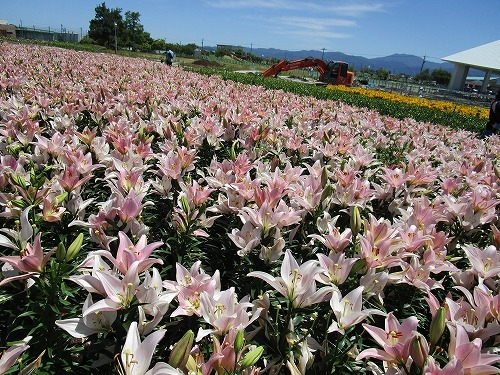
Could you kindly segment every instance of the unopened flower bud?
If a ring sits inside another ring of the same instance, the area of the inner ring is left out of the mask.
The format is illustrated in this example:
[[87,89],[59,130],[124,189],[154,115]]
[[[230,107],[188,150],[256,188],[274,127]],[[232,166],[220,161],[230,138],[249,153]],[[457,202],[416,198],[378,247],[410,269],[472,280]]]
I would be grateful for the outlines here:
[[82,233],[81,232],[68,248],[68,249],[66,253],[66,260],[69,261],[76,257],[80,250],[83,242],[84,234]]
[[68,191],[67,193],[66,191],[61,194],[57,196],[56,197],[56,201],[59,205],[60,204],[68,197]]
[[243,331],[239,330],[237,334],[234,343],[234,350],[237,355],[241,350],[243,348],[244,342],[244,335]]
[[414,362],[419,369],[422,369],[426,362],[429,352],[429,348],[428,344],[426,340],[422,335],[417,333],[413,337],[410,342],[409,350],[412,358]]
[[364,259],[358,259],[354,264],[351,270],[350,274],[355,275],[360,271],[366,266],[366,260]]
[[352,209],[350,220],[350,224],[351,230],[354,236],[356,236],[359,232],[361,228],[362,222],[359,209],[358,206],[353,206]]
[[242,370],[254,365],[260,358],[262,356],[264,349],[262,346],[259,346],[247,353],[242,360],[240,364]]
[[185,367],[188,361],[193,344],[194,340],[194,334],[192,330],[188,330],[183,336],[174,346],[171,352],[168,363],[173,367],[181,369]]
[[66,249],[63,243],[61,242],[60,242],[57,247],[56,254],[56,259],[61,262],[65,260],[67,253]]
[[323,191],[320,199],[321,201],[322,202],[331,195],[333,190],[331,185],[329,184],[327,184],[323,189]]
[[187,196],[182,195],[180,198],[180,200],[181,206],[183,210],[186,214],[190,212],[189,205],[189,203],[186,197]]
[[441,306],[436,312],[432,319],[430,326],[430,344],[435,345],[443,334],[446,324],[446,312],[445,307]]
[[322,188],[325,188],[328,182],[328,171],[326,167],[327,166],[323,167],[321,177],[321,184]]
[[236,139],[232,144],[230,152],[230,159],[233,161],[235,161],[237,156],[236,153],[236,148],[238,144],[238,142]]
[[496,176],[496,177],[500,179],[500,162],[499,162],[494,165],[494,172]]

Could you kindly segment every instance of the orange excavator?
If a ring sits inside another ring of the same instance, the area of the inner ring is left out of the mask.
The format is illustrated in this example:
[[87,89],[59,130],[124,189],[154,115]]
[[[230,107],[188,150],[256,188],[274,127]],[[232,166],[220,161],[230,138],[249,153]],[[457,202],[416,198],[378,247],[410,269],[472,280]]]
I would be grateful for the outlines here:
[[262,75],[266,77],[277,76],[280,72],[311,67],[315,68],[319,73],[319,81],[326,84],[352,86],[354,78],[354,73],[349,71],[348,70],[348,64],[343,62],[334,61],[326,62],[321,59],[313,58],[306,58],[291,61],[283,60],[275,64],[266,70],[262,72]]

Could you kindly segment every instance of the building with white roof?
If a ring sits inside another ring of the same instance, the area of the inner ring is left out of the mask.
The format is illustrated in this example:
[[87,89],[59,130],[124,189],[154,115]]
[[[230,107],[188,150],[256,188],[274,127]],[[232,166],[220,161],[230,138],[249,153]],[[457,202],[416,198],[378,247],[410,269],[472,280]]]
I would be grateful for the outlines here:
[[493,73],[500,74],[500,40],[499,40],[473,48],[445,57],[441,59],[455,64],[454,70],[449,85],[449,89],[456,90],[462,90],[466,80],[469,69],[472,68],[486,72],[481,87],[480,92],[485,92],[490,82],[490,78]]

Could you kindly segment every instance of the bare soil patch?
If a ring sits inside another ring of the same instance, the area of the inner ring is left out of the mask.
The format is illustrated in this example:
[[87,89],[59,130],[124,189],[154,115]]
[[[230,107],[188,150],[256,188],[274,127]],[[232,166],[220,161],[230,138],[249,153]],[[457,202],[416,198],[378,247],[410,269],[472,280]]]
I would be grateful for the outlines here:
[[208,67],[221,67],[222,65],[215,61],[205,60],[206,59],[201,59],[193,62],[194,65],[198,65]]

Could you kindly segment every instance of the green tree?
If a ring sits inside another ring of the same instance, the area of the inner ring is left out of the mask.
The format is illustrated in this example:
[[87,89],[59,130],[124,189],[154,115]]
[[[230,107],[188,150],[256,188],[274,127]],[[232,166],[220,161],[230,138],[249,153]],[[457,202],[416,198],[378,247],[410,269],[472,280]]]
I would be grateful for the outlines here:
[[156,39],[151,42],[151,50],[154,51],[160,51],[164,52],[166,49],[166,43],[164,39]]
[[95,8],[96,15],[95,18],[90,21],[89,28],[88,37],[95,41],[98,44],[106,47],[110,49],[114,49],[115,43],[115,26],[117,35],[121,35],[123,30],[122,9],[118,8],[112,9],[107,8],[106,4],[104,2]]
[[87,35],[86,35],[82,37],[80,41],[80,44],[94,45],[97,44],[96,41],[91,38]]
[[432,71],[431,75],[431,79],[437,83],[437,84],[444,85],[448,85],[450,81],[451,77],[451,73],[443,69],[436,69]]
[[223,47],[219,48],[215,51],[215,56],[218,57],[222,57],[226,55],[231,55],[232,53],[232,51],[230,49]]
[[390,73],[391,72],[383,68],[379,68],[376,72],[376,74],[377,78],[383,80],[387,80],[389,77]]
[[426,69],[415,75],[414,79],[416,80],[414,81],[426,82],[431,81],[431,75],[429,69]]
[[125,14],[125,18],[123,22],[124,27],[122,39],[124,45],[132,50],[147,50],[151,49],[151,44],[153,41],[149,33],[145,32],[144,27],[140,22],[140,13],[138,12],[127,11]]

